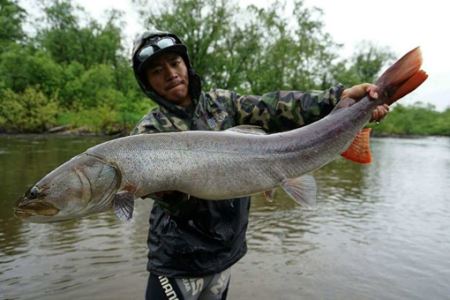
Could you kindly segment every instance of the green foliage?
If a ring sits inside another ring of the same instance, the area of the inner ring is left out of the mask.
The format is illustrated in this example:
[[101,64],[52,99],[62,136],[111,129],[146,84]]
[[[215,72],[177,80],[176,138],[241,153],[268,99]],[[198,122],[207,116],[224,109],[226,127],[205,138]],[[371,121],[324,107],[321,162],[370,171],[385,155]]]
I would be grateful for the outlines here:
[[51,57],[41,50],[29,46],[21,45],[11,45],[8,51],[6,51],[0,54],[0,81],[4,82],[6,86],[16,92],[23,92],[27,87],[31,86],[40,85],[43,92],[49,96],[54,93],[60,88],[63,70],[63,67],[52,60]]
[[384,135],[433,135],[450,136],[450,108],[443,112],[439,112],[431,105],[425,105],[419,102],[411,106],[404,106],[400,104],[397,104],[384,121],[377,125],[373,126],[375,134]]
[[[198,73],[202,75],[206,82],[213,81],[225,88],[227,87],[225,80],[221,80],[214,74],[223,74],[227,72],[225,58],[231,50],[227,49],[227,42],[232,34],[231,29],[235,23],[232,19],[232,14],[237,8],[233,6],[227,1],[222,0],[218,1],[212,0],[193,0],[189,1],[177,0],[172,0],[161,4],[161,12],[156,9],[142,9],[141,13],[143,18],[147,20],[146,27],[155,27],[159,29],[172,32],[179,35],[189,50],[190,57]],[[151,5],[146,2],[140,5],[146,8]]]
[[114,22],[120,19],[121,15],[118,11],[113,11],[109,13],[109,19],[104,26],[91,19],[86,26],[81,26],[78,15],[84,15],[84,10],[78,7],[73,6],[71,2],[66,0],[63,1],[53,0],[50,6],[45,8],[45,27],[39,30],[36,39],[38,44],[49,53],[54,60],[58,63],[66,64],[76,61],[87,67],[97,64],[108,63],[113,64],[116,62],[118,53],[121,49],[121,32],[120,25]]
[[329,35],[323,32],[323,24],[320,20],[321,10],[304,8],[302,1],[295,1],[295,10],[287,15],[280,1],[263,10],[252,6],[242,10],[233,1],[195,0],[188,1],[180,0],[172,0],[165,3],[160,9],[142,10],[141,14],[147,21],[147,27],[152,27],[173,32],[179,35],[188,47],[193,64],[203,78],[207,88],[215,86],[256,94],[279,89],[313,89],[321,87],[325,76],[335,56],[334,51],[338,46]]
[[[41,132],[52,126],[65,125],[71,128],[83,128],[88,132],[106,133],[127,132],[153,104],[140,91],[131,68],[126,46],[122,44],[122,13],[114,10],[109,12],[106,22],[100,24],[70,0],[33,0],[42,5],[42,17],[35,22],[34,36],[27,36],[22,29],[24,22],[30,23],[27,14],[18,4],[18,0],[0,0],[0,131],[17,132]],[[141,15],[145,26],[173,32],[180,36],[187,46],[194,66],[203,79],[205,90],[215,87],[235,90],[243,94],[260,94],[270,91],[284,89],[300,90],[325,89],[338,82],[348,86],[363,82],[372,82],[393,55],[387,50],[367,43],[356,49],[353,57],[348,60],[339,59],[336,53],[340,46],[324,30],[321,10],[316,8],[306,8],[301,0],[294,1],[292,10],[288,11],[283,3],[277,2],[264,9],[254,6],[240,7],[237,0],[168,0],[160,2],[150,2],[146,0],[133,0],[142,8]],[[394,133],[401,132],[427,134],[449,133],[449,111],[441,114],[424,107],[405,108],[399,105],[388,119],[396,122],[384,122],[379,128]],[[421,126],[433,121],[435,125]]]
[[67,110],[59,114],[57,121],[57,125],[70,125],[70,127],[77,128],[76,132],[90,132],[100,134],[114,134],[126,132],[129,132],[134,126],[150,108],[150,102],[140,102],[133,104],[128,101],[124,101],[118,104],[118,108],[112,107],[107,104],[102,104],[93,108],[85,108],[79,107],[76,109]]
[[7,44],[21,41],[25,36],[22,28],[22,24],[26,14],[25,10],[19,6],[18,1],[12,0],[0,0],[0,50],[4,51],[3,50]]
[[29,132],[44,132],[49,128],[56,124],[56,119],[58,111],[58,107],[57,102],[53,99],[46,97],[44,93],[35,88],[29,87],[22,93],[16,93],[9,89],[5,90],[4,89],[0,95],[0,127],[3,131],[10,132],[22,131]]
[[366,82],[371,83],[375,82],[382,68],[388,64],[394,57],[393,53],[390,50],[376,46],[371,43],[362,42],[356,50],[351,59],[341,61],[334,66],[331,71],[335,80],[347,86],[352,86],[359,83]]
[[[112,90],[117,93],[121,92],[114,89],[114,76],[112,67],[107,65],[95,65],[84,72],[78,77],[68,83],[72,87],[70,92],[77,102],[77,104],[87,108],[91,108],[114,100],[115,97],[107,90]],[[105,98],[105,94],[107,94],[106,100]]]
[[65,124],[69,124],[74,127],[78,128],[77,132],[89,132],[107,134],[119,133],[122,129],[118,127],[118,112],[113,110],[109,107],[105,105],[101,105],[95,108],[87,109],[83,109],[79,111],[69,111],[62,113],[58,120],[58,123]]

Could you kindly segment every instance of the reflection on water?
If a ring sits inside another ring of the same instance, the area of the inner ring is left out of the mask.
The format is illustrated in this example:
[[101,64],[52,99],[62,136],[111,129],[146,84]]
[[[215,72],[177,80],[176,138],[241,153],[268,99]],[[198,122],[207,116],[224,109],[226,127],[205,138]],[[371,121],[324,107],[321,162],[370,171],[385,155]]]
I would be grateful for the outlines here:
[[[271,204],[258,197],[253,198],[248,237],[249,253],[234,267],[229,299],[447,299],[450,294],[450,236],[448,232],[450,225],[450,138],[402,139],[387,139],[373,140],[374,164],[367,166],[356,165],[343,160],[338,160],[316,172],[315,176],[319,185],[318,206],[312,209],[300,208],[279,190],[275,201]],[[148,227],[148,214],[152,204],[148,201],[138,201],[134,218],[128,223],[119,222],[110,212],[64,223],[40,224],[23,223],[12,216],[12,207],[16,199],[39,178],[67,159],[104,139],[96,137],[0,137],[0,299],[91,299],[94,294],[96,299],[142,299],[146,282],[146,238]]]
[[448,230],[450,226],[450,138],[429,138],[424,139],[377,139],[373,140],[374,162],[371,166],[359,166],[339,159],[315,173],[319,188],[318,206],[314,209],[301,209],[288,200],[280,198],[278,203],[268,204],[258,199],[260,207],[253,211],[249,232],[250,252],[234,271],[234,288],[230,292],[234,299],[248,299],[261,297],[265,299],[450,299],[450,237]]

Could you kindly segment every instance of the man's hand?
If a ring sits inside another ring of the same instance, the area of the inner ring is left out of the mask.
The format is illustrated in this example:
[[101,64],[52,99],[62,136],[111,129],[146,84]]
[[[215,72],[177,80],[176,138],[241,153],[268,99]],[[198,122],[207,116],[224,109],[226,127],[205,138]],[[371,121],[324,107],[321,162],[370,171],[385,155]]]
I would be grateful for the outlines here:
[[378,99],[377,87],[376,85],[368,83],[363,83],[351,87],[346,89],[342,92],[341,99],[350,98],[355,100],[358,101],[368,94],[370,98],[374,99]]
[[370,121],[373,122],[378,122],[382,120],[387,115],[389,111],[389,107],[387,104],[383,104],[376,107],[374,111],[372,113],[372,117]]
[[[378,99],[377,85],[367,83],[363,83],[351,87],[351,88],[346,89],[342,92],[341,99],[350,98],[358,101],[367,95],[368,95],[371,100]],[[374,121],[379,122],[387,115],[389,111],[389,107],[387,104],[383,104],[376,107],[372,113],[372,117],[370,121]]]

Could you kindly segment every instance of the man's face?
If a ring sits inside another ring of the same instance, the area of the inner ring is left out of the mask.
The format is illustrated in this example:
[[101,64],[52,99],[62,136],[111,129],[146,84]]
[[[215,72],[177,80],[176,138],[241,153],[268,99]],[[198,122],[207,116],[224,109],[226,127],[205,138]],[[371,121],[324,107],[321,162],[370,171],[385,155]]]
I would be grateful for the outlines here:
[[189,79],[187,67],[181,56],[173,53],[162,54],[160,57],[154,59],[149,65],[146,71],[148,82],[155,92],[167,100],[175,104],[186,107],[191,104],[191,99],[189,93]]

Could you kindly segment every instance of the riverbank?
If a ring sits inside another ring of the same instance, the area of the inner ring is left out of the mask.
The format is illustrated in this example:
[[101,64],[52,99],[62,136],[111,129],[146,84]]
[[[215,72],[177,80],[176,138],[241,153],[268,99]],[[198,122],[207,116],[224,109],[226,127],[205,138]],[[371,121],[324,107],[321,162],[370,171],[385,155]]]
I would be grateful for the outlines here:
[[[28,135],[41,136],[88,136],[111,137],[121,137],[129,135],[130,131],[116,131],[107,133],[101,132],[97,132],[91,131],[85,128],[74,128],[72,129],[60,130],[54,131],[50,130],[43,132],[0,132],[0,136],[24,136]],[[372,137],[383,138],[413,138],[436,137],[450,137],[450,134],[406,134],[392,133],[378,132],[373,130],[371,134]]]
[[[51,129],[47,131],[38,133],[16,132],[0,132],[0,136],[28,136],[26,135],[35,136],[67,136],[71,137],[78,136],[82,137],[85,136],[108,137],[115,138],[121,137],[128,136],[130,132],[128,131],[120,131],[107,133],[101,132],[97,132],[91,131],[84,127],[76,128],[59,128]],[[390,133],[378,132],[373,129],[370,137],[383,138],[399,138],[401,139],[406,138],[417,139],[427,137],[446,137],[450,136],[450,135],[436,135],[404,134]]]
[[[26,126],[34,122],[22,121],[21,125],[14,126],[12,123],[7,127],[0,125],[0,134],[17,134],[26,133],[49,134],[81,135],[118,136],[124,136],[128,134],[143,115],[148,111],[149,107],[142,107],[139,113],[128,114],[126,119],[124,113],[115,113],[115,117],[108,116],[113,112],[105,110],[94,110],[78,112],[69,112],[61,113],[56,122],[37,127]],[[372,136],[383,137],[407,137],[450,136],[450,108],[442,112],[438,112],[432,106],[425,106],[419,103],[409,106],[395,105],[385,119],[379,123],[370,123],[369,125],[372,129]]]
[[124,131],[120,130],[108,132],[93,131],[85,127],[74,127],[63,125],[65,126],[60,126],[52,128],[46,131],[40,132],[19,132],[21,131],[14,132],[8,131],[10,132],[4,132],[0,131],[0,136],[24,136],[28,135],[35,136],[87,136],[110,137],[118,137],[125,136],[129,135],[129,131]]

